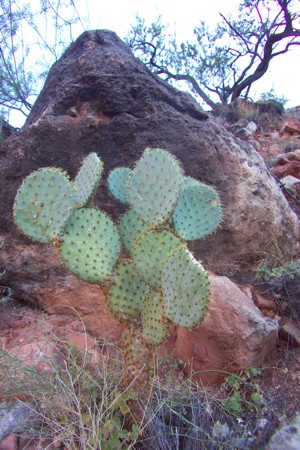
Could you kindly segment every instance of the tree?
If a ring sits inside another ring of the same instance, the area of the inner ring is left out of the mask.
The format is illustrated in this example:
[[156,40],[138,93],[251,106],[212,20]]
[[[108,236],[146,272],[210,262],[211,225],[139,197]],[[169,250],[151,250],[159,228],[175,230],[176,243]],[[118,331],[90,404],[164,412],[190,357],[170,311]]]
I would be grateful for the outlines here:
[[136,54],[153,72],[167,80],[183,81],[188,83],[194,93],[213,109],[216,109],[216,99],[225,105],[242,96],[248,98],[251,86],[266,73],[273,58],[290,50],[292,46],[300,45],[300,14],[296,8],[297,0],[242,0],[239,6],[239,19],[234,19],[220,14],[221,20],[212,32],[203,21],[194,30],[194,42],[185,42],[178,44],[176,37],[171,35],[163,24],[160,18],[149,26],[145,25],[145,20],[138,17],[126,40]]
[[74,26],[79,25],[80,32],[85,31],[84,18],[79,16],[74,0],[41,0],[30,5],[25,3],[21,0],[0,0],[0,116],[7,116],[11,110],[17,110],[27,117],[32,107],[32,103],[51,66],[61,55],[66,48],[75,38]]
[[1,41],[0,50],[0,104],[4,112],[7,108],[19,110],[25,115],[31,108],[31,104],[27,99],[33,91],[33,82],[32,71],[25,71],[25,59],[28,54],[28,50],[19,34],[19,24],[27,15],[25,9],[18,11],[13,11],[12,4],[9,0],[0,0],[0,37]]

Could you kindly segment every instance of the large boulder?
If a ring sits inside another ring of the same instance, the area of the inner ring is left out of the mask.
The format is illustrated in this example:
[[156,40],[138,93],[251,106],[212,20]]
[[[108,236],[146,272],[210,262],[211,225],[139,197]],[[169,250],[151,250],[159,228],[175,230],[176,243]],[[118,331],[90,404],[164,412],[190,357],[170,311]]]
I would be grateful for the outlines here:
[[45,85],[23,129],[11,136],[0,148],[0,189],[1,193],[0,212],[0,270],[7,270],[0,283],[11,286],[16,298],[28,300],[53,310],[53,304],[68,313],[77,301],[83,311],[89,301],[96,308],[93,314],[100,319],[99,329],[89,326],[93,333],[99,335],[118,326],[108,324],[105,310],[94,301],[100,291],[99,287],[80,282],[64,270],[56,254],[55,246],[44,246],[33,243],[20,235],[13,222],[12,207],[17,190],[25,176],[34,170],[46,166],[63,167],[73,178],[84,156],[91,152],[97,152],[104,162],[106,171],[103,184],[96,197],[96,203],[116,219],[121,211],[107,194],[106,181],[107,172],[117,166],[132,166],[146,147],[162,147],[174,153],[182,163],[186,174],[214,186],[218,191],[222,201],[224,218],[220,227],[214,235],[193,243],[192,252],[213,270],[223,270],[241,261],[250,263],[269,240],[273,239],[297,250],[299,227],[298,221],[261,158],[250,145],[235,138],[212,117],[203,111],[192,97],[175,89],[149,72],[145,66],[134,57],[129,47],[110,31],[91,31],[83,34],[52,67]]
[[217,384],[223,381],[227,372],[237,372],[248,366],[261,367],[267,355],[276,353],[276,345],[278,330],[278,321],[265,317],[250,298],[229,279],[211,274],[210,278],[211,288],[211,297],[207,315],[200,325],[191,330],[180,327],[177,327],[174,343],[175,356],[184,362],[184,370],[196,380],[205,385]]

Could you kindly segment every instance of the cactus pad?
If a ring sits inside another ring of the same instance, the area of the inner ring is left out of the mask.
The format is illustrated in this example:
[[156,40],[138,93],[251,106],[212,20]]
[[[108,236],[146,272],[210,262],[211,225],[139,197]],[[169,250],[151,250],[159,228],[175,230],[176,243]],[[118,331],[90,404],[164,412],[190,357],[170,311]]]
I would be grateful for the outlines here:
[[147,294],[143,300],[142,305],[142,311],[141,311],[143,330],[143,335],[147,343],[154,345],[159,345],[164,342],[167,338],[171,330],[170,323],[164,316],[164,299],[162,293],[159,291],[150,290]]
[[23,233],[34,240],[43,243],[49,243],[60,237],[66,224],[73,212],[76,206],[76,193],[71,183],[63,171],[59,169],[49,168],[44,168],[31,173],[28,177],[26,177],[18,191],[13,208],[14,218],[18,226]]
[[132,171],[129,168],[121,167],[115,169],[111,171],[108,177],[108,184],[109,190],[111,194],[115,199],[124,204],[127,205],[129,204],[127,197],[127,185],[129,177]]
[[183,188],[190,186],[196,185],[197,184],[201,184],[201,182],[200,181],[195,179],[196,178],[186,176],[185,178],[184,176],[183,183]]
[[90,283],[103,283],[112,274],[120,248],[120,241],[116,227],[110,218],[105,214],[93,208],[83,208],[76,211],[67,225],[65,229],[64,240],[60,247],[60,255],[63,262],[67,269],[79,278]]
[[103,170],[103,163],[98,157],[96,153],[90,153],[84,160],[80,169],[74,180],[74,186],[76,190],[77,196],[77,205],[81,207],[87,205],[91,199],[95,192],[100,182]]
[[161,277],[162,269],[167,258],[171,252],[183,244],[182,240],[166,229],[162,229],[161,231],[150,229],[140,234],[135,242],[133,250],[133,261],[140,275],[151,287],[160,288],[161,284]]
[[107,299],[111,311],[118,320],[122,322],[138,316],[141,307],[141,303],[143,298],[150,288],[138,275],[135,266],[129,261],[122,261],[117,267],[114,275],[113,282],[110,288]]
[[171,154],[164,150],[158,149],[146,149],[136,166],[133,170],[128,183],[128,199],[142,220],[152,225],[161,224],[167,220],[171,215],[177,201],[182,185],[182,178],[181,169],[176,159]]
[[131,255],[134,242],[138,235],[148,227],[139,217],[133,209],[127,211],[122,217],[119,223],[119,233],[125,250],[129,256]]
[[207,236],[215,230],[221,221],[222,213],[220,200],[215,190],[211,187],[197,181],[190,178],[188,178],[184,182],[185,186],[181,193],[172,217],[173,227],[183,239],[190,240],[195,240]]
[[172,253],[167,260],[162,271],[162,286],[166,309],[166,316],[175,323],[183,327],[190,328],[199,324],[205,317],[210,294],[209,289],[209,282],[208,277],[203,267],[198,263],[187,249],[180,249]]

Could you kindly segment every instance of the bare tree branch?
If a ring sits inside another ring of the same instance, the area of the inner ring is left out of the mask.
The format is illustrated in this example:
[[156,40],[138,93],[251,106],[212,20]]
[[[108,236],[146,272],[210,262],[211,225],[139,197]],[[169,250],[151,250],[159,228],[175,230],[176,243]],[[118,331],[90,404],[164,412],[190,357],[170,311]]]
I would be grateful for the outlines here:
[[138,43],[138,48],[143,60],[149,68],[169,80],[184,80],[190,85],[192,90],[210,107],[216,108],[216,103],[211,95],[216,94],[222,103],[227,103],[242,95],[246,98],[249,94],[252,84],[259,79],[267,72],[270,62],[273,58],[285,53],[294,46],[300,44],[300,26],[299,22],[300,14],[295,8],[295,0],[242,0],[239,7],[240,15],[237,21],[220,13],[222,20],[213,32],[209,31],[203,22],[195,30],[197,44],[186,42],[176,47],[175,39],[168,36],[160,23],[161,34],[159,39],[154,35],[151,26],[147,30],[147,40],[141,31],[145,32],[146,28],[140,19],[140,28],[135,29],[136,33],[133,42]]

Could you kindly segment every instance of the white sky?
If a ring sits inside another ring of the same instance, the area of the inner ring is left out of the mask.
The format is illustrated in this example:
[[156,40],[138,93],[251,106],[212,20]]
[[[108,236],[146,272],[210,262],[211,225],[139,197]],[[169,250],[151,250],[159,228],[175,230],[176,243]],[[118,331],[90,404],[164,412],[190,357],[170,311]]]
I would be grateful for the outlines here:
[[[179,41],[184,41],[193,36],[193,28],[198,25],[200,20],[205,20],[207,24],[214,26],[219,19],[219,11],[226,15],[230,12],[235,17],[239,0],[143,0],[81,0],[76,3],[80,17],[88,17],[86,24],[86,29],[108,29],[114,31],[122,38],[128,33],[131,24],[135,22],[136,14],[145,19],[148,24],[156,20],[158,16],[162,15],[163,23],[170,24],[170,31],[175,30]],[[288,53],[277,57],[271,61],[268,73],[254,84],[251,90],[251,96],[258,100],[260,93],[268,92],[273,88],[276,95],[285,97],[289,101],[286,107],[290,107],[300,105],[300,47],[296,46]],[[11,115],[10,121],[17,126],[21,125],[17,117]],[[78,27],[78,35],[82,33],[82,28]]]
[[[100,11],[93,16],[91,22],[92,28],[105,28],[116,32],[120,37],[124,37],[137,14],[146,19],[148,23],[155,21],[158,15],[162,16],[164,22],[174,27],[179,41],[188,39],[193,33],[193,28],[198,25],[200,20],[204,20],[207,24],[214,26],[220,17],[218,12],[222,12],[225,16],[229,13],[236,17],[237,7],[240,2],[235,0],[147,0],[105,1],[102,8],[99,8],[99,0],[86,0],[81,3],[83,13],[88,3],[90,12]],[[257,90],[257,98],[261,92],[269,92],[273,87],[275,93],[279,96],[283,96],[289,100],[287,107],[300,105],[300,47],[295,47],[287,54],[281,55],[271,60],[269,71],[264,77],[254,83],[250,94],[254,95]]]

